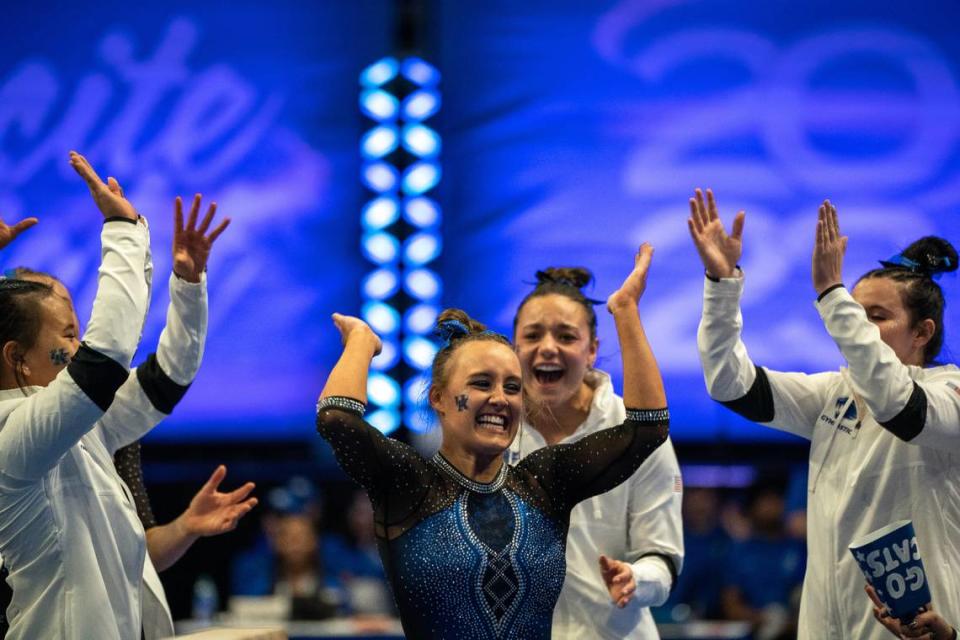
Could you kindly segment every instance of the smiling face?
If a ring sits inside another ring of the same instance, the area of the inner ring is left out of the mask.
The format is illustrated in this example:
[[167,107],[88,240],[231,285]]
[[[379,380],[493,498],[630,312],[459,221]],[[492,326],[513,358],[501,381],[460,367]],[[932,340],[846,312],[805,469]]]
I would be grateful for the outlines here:
[[924,362],[924,347],[930,341],[935,325],[929,318],[915,323],[909,310],[904,304],[901,288],[905,285],[883,277],[862,279],[855,287],[852,293],[853,298],[865,309],[868,320],[878,327],[882,341],[892,348],[902,363],[921,366]]
[[521,369],[516,355],[508,345],[490,340],[471,340],[457,347],[446,363],[442,383],[431,387],[429,395],[431,405],[439,416],[443,434],[443,449],[481,456],[497,456],[508,448],[517,432],[522,410],[522,390]]
[[598,341],[592,334],[583,305],[561,294],[549,294],[530,298],[521,308],[517,318],[515,341],[517,353],[522,367],[526,392],[533,403],[556,409],[572,401],[585,383],[583,377],[596,360]]

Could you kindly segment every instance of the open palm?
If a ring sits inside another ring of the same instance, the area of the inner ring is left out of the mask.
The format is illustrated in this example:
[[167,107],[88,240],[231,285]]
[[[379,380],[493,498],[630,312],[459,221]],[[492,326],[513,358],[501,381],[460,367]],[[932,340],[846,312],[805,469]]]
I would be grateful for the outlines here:
[[255,485],[250,481],[232,492],[226,493],[218,492],[218,487],[226,476],[226,466],[220,465],[192,500],[188,508],[181,516],[184,526],[190,534],[198,536],[209,536],[221,534],[234,529],[241,517],[250,511],[258,502],[257,498],[247,498]]
[[691,214],[688,220],[688,227],[695,246],[708,274],[715,277],[729,277],[733,275],[742,253],[742,238],[745,216],[743,211],[738,212],[734,220],[731,233],[728,235],[718,215],[716,202],[710,189],[706,189],[706,203],[703,191],[698,188],[695,192],[695,197],[689,200]]
[[216,202],[210,205],[198,228],[197,220],[201,202],[201,194],[195,194],[186,224],[183,219],[182,200],[179,196],[175,199],[175,212],[173,250],[174,272],[183,279],[195,283],[200,281],[201,274],[205,271],[212,246],[214,242],[230,223],[230,219],[225,217],[211,233],[206,233],[214,218],[217,207]]

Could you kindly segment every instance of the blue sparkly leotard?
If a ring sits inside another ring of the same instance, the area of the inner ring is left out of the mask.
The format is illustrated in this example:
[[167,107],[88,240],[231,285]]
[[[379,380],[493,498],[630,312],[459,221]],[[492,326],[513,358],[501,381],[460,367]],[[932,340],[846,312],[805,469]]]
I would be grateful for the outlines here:
[[317,430],[331,445],[343,470],[366,490],[373,504],[379,549],[407,638],[422,640],[549,640],[552,615],[565,575],[565,542],[571,508],[584,499],[608,491],[629,477],[667,437],[667,410],[633,412],[639,418],[588,436],[574,443],[542,448],[513,467],[504,464],[494,482],[483,484],[468,479],[439,454],[428,460],[404,443],[385,437],[356,414],[344,409],[328,407],[318,411]]

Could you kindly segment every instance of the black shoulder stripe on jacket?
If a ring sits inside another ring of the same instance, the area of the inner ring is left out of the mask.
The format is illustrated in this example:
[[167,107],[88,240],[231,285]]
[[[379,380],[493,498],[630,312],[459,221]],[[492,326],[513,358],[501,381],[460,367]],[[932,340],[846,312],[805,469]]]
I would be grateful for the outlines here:
[[773,396],[768,377],[763,368],[755,365],[756,379],[746,394],[739,398],[728,401],[719,401],[723,405],[749,420],[763,423],[773,421],[775,414]]
[[181,385],[172,380],[162,369],[157,361],[156,354],[152,353],[147,358],[145,362],[137,367],[136,374],[141,387],[155,409],[165,414],[170,414],[176,405],[183,397],[190,385]]
[[911,395],[906,405],[899,413],[889,420],[879,424],[899,438],[908,442],[917,436],[923,430],[926,420],[928,400],[925,391],[914,381]]
[[116,392],[130,374],[124,366],[107,356],[96,351],[85,344],[82,344],[67,367],[69,374],[80,388],[102,411],[106,411],[113,402]]

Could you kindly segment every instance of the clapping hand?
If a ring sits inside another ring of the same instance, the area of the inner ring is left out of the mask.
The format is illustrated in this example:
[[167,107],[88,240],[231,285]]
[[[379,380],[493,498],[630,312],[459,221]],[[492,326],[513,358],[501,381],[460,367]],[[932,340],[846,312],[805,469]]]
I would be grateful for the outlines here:
[[198,228],[197,220],[201,202],[201,194],[195,194],[186,224],[184,225],[182,206],[182,199],[178,196],[175,200],[175,211],[173,250],[173,268],[177,276],[189,282],[198,283],[202,274],[206,269],[210,251],[214,242],[230,223],[230,218],[224,218],[214,230],[205,236],[213,220],[217,207],[216,202],[210,205]]
[[836,209],[828,200],[824,200],[819,209],[812,263],[812,277],[815,290],[819,294],[831,286],[842,282],[842,268],[848,237],[840,235],[838,218]]
[[121,187],[115,178],[109,176],[106,184],[102,181],[85,157],[75,151],[70,151],[70,164],[85,181],[98,208],[105,219],[112,218],[124,218],[134,221],[138,221],[138,215],[132,204],[125,197]]
[[607,308],[610,313],[615,313],[618,309],[631,307],[636,309],[639,301],[645,290],[647,277],[654,250],[650,243],[643,243],[635,256],[634,268],[622,284],[620,288],[608,297]]
[[732,232],[728,235],[719,217],[716,202],[710,189],[706,189],[706,203],[702,190],[698,188],[695,192],[695,197],[689,200],[691,214],[688,220],[688,227],[692,239],[708,275],[715,278],[733,277],[742,253],[742,240],[745,218],[745,213],[741,210],[735,216],[732,227]]

